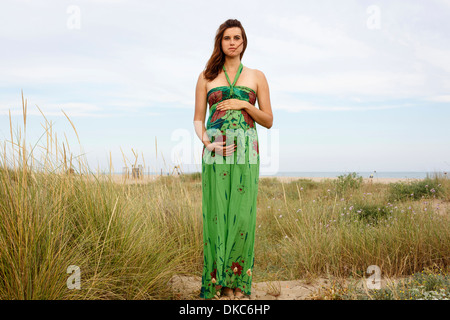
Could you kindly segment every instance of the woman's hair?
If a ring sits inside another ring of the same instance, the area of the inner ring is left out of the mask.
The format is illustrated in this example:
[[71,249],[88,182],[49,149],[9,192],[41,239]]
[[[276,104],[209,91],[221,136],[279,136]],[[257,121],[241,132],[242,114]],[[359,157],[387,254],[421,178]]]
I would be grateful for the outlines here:
[[225,55],[221,46],[221,43],[225,30],[229,28],[236,27],[242,28],[241,29],[243,41],[243,50],[240,55],[240,60],[242,58],[247,46],[247,39],[245,31],[241,24],[241,22],[236,19],[229,19],[222,23],[216,33],[213,53],[210,58],[206,65],[204,73],[206,79],[210,81],[214,80],[216,78],[223,66],[225,61]]

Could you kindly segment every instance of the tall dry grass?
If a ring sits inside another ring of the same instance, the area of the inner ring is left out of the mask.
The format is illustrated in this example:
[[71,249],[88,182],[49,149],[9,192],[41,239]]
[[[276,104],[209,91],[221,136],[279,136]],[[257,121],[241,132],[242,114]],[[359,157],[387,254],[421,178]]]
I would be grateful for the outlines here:
[[[67,143],[59,146],[51,123],[45,118],[44,132],[31,150],[26,148],[26,141],[19,132],[14,140],[11,122],[11,139],[3,143],[0,172],[0,299],[176,299],[170,288],[169,280],[176,274],[201,275],[203,266],[201,196],[201,174],[183,175],[177,178],[169,176],[144,184],[125,184],[92,172],[82,154],[74,157]],[[436,200],[449,204],[450,184],[446,176],[437,175],[416,185],[362,184],[357,177],[349,176],[336,181],[328,180],[318,183],[302,178],[287,184],[274,179],[261,179],[258,192],[254,281],[299,279],[318,276],[363,277],[369,265],[379,265],[383,276],[392,277],[410,275],[432,266],[447,268],[450,260],[449,206],[436,207]],[[81,289],[69,289],[67,268],[72,265],[79,266],[81,271]],[[45,158],[38,160],[32,155],[36,147],[45,150]],[[23,100],[24,128],[26,132],[26,100]],[[35,170],[36,162],[44,164],[43,170]],[[72,128],[76,132],[74,123],[67,117]],[[8,155],[7,146],[11,146],[12,153]],[[421,194],[420,198],[408,194]]]
[[[113,183],[111,179],[100,179],[98,173],[93,173],[80,156],[78,160],[79,170],[75,170],[67,151],[67,145],[58,148],[57,141],[47,120],[45,130],[47,145],[41,146],[45,151],[46,159],[35,159],[32,151],[26,149],[26,140],[19,134],[14,137],[10,117],[11,141],[4,141],[0,174],[0,299],[171,299],[172,293],[168,282],[175,273],[194,271],[199,268],[201,240],[201,218],[182,184],[162,180],[158,183],[137,186]],[[67,282],[70,275],[66,271],[71,265],[79,266],[81,273],[81,289],[68,289]],[[26,101],[23,100],[24,131],[26,131]],[[46,164],[43,170],[37,170],[32,165],[38,162]],[[6,144],[11,146],[12,151],[8,156]]]
[[[401,201],[388,202],[394,192],[389,185],[379,184],[364,184],[351,188],[341,194],[339,180],[317,183],[303,179],[284,184],[274,181],[264,181],[260,185],[258,233],[257,244],[259,251],[256,255],[260,265],[266,266],[267,270],[279,270],[281,279],[297,279],[307,277],[327,276],[342,277],[363,277],[371,264],[381,267],[382,276],[393,277],[411,275],[432,266],[447,269],[450,261],[450,183],[446,177],[437,175],[417,183],[439,191],[440,198],[432,192],[417,201],[414,197]],[[413,184],[408,188],[416,188]]]

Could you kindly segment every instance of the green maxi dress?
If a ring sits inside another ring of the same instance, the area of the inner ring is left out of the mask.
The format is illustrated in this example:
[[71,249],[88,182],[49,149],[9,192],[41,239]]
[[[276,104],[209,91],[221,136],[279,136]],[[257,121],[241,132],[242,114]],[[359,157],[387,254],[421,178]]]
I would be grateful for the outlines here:
[[206,299],[213,298],[219,290],[218,286],[241,289],[244,294],[250,296],[254,262],[254,249],[256,218],[256,210],[260,165],[258,137],[254,120],[245,110],[216,110],[217,103],[227,99],[235,99],[244,100],[255,106],[256,93],[253,89],[243,86],[234,86],[243,68],[242,62],[232,85],[224,67],[223,67],[229,86],[221,86],[211,89],[206,96],[210,107],[209,117],[206,124],[207,134],[211,142],[218,141],[227,141],[226,146],[235,143],[237,148],[230,156],[223,156],[203,147],[202,160],[202,199],[204,264],[200,297]]

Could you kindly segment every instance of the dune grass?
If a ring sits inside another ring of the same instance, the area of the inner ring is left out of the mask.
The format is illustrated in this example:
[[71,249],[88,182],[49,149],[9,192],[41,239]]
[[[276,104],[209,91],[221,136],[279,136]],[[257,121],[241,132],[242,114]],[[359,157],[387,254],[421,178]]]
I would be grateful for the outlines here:
[[[52,162],[50,157],[39,161],[46,164],[44,170],[35,170],[32,150],[27,150],[20,137],[14,141],[11,127],[11,141],[4,141],[0,169],[0,299],[176,299],[168,283],[174,274],[201,275],[203,264],[202,240],[201,173],[185,174],[179,177],[165,176],[146,184],[119,184],[110,179],[101,179],[78,157],[78,171],[72,164],[72,156],[65,151],[68,146],[48,146],[55,141],[50,130],[45,130],[47,155],[58,149],[60,162]],[[275,179],[261,179],[258,192],[254,282],[322,277],[364,277],[369,265],[380,266],[383,276],[396,277],[412,275],[427,268],[436,267],[447,270],[450,257],[449,206],[436,208],[435,200],[450,202],[450,183],[446,176],[436,175],[416,184],[365,184],[355,175],[343,176],[336,181],[328,180],[319,183],[304,179],[283,183]],[[81,272],[81,289],[69,289],[67,267],[77,265]],[[8,143],[15,151],[9,157],[5,147]],[[24,102],[24,124],[26,129],[26,106]]]
[[[434,197],[391,203],[387,200],[390,196],[389,185],[367,184],[338,197],[336,190],[336,183],[323,182],[319,188],[303,186],[301,179],[281,186],[284,191],[283,196],[275,194],[272,198],[267,198],[259,205],[262,211],[258,236],[261,242],[270,241],[276,247],[278,264],[285,273],[287,278],[303,278],[306,274],[314,277],[320,275],[347,276],[364,275],[369,265],[376,265],[380,267],[383,275],[391,277],[395,276],[410,275],[432,266],[446,267],[450,259],[449,207],[440,208],[441,215],[431,203]],[[448,201],[449,182],[444,179],[437,179],[445,195],[444,199]],[[296,200],[292,195],[296,189],[298,193]],[[260,188],[264,195],[265,187],[263,183]]]

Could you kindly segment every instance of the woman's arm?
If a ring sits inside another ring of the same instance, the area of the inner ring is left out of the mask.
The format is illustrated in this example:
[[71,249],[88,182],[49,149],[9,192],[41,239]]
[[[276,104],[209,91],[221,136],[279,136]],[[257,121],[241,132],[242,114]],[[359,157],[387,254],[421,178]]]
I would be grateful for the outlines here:
[[205,121],[207,104],[206,100],[207,96],[206,85],[206,80],[203,76],[203,71],[199,76],[196,88],[195,108],[194,121],[194,127],[197,135],[201,140],[204,145],[209,151],[213,151],[220,155],[227,156],[233,153],[236,149],[236,144],[231,144],[226,147],[226,141],[216,141],[213,143],[211,143],[205,126]]
[[206,80],[203,76],[203,72],[201,72],[198,78],[198,81],[196,86],[195,103],[194,126],[197,135],[205,146],[209,145],[211,143],[206,133],[205,121],[207,104],[206,99],[207,95],[206,88]]
[[255,106],[249,103],[245,104],[244,110],[258,123],[263,126],[269,129],[273,126],[273,116],[271,108],[270,96],[268,83],[264,74],[264,73],[259,70],[255,69],[257,82],[257,96],[259,109]]

